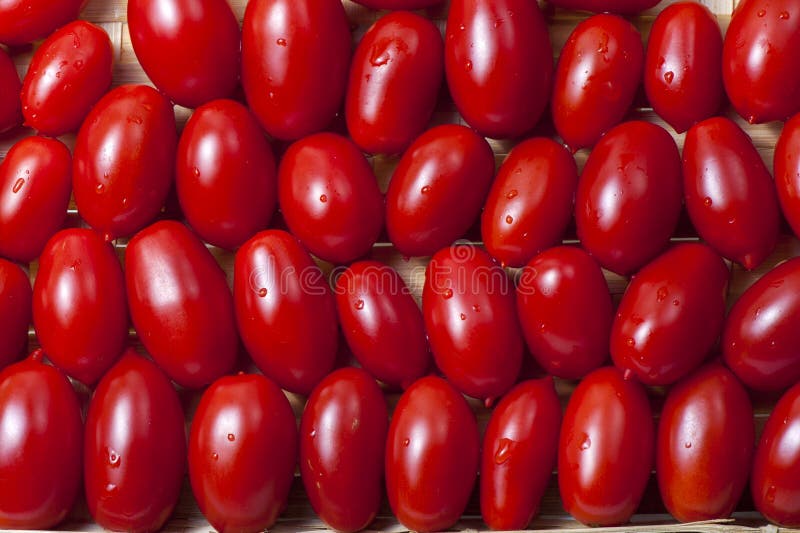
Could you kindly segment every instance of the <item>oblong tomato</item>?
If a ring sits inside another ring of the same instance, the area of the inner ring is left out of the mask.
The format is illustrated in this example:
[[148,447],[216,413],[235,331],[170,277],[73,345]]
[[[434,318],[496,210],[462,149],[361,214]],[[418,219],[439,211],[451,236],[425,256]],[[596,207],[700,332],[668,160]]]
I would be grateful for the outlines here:
[[188,450],[189,474],[193,493],[201,511],[215,529],[222,531],[262,531],[271,527],[286,506],[297,460],[298,437],[294,413],[282,391],[269,379],[261,375],[241,375],[225,376],[214,382],[203,394],[192,421]]
[[28,344],[28,328],[32,319],[32,291],[29,277],[18,265],[0,258],[0,369],[19,359],[24,353]]
[[260,370],[283,388],[296,393],[309,394],[317,383],[333,369],[337,352],[338,334],[335,302],[325,277],[294,236],[281,230],[269,230],[258,233],[237,251],[234,267],[234,294],[236,318],[240,334],[248,352]]
[[550,4],[563,8],[574,10],[581,10],[599,13],[604,13],[608,12],[629,15],[637,13],[656,6],[662,0],[549,0]]
[[77,18],[80,11],[86,4],[88,0],[61,0],[54,2],[47,0],[5,0],[0,6],[0,43],[12,46],[24,45],[43,38],[49,35],[56,29]]
[[464,398],[446,381],[430,375],[415,382],[400,398],[390,423],[386,448],[386,485],[389,502],[393,512],[402,524],[412,530],[424,532],[448,529],[458,520],[466,507],[476,479],[479,462],[479,433],[474,414]]
[[407,10],[413,10],[426,8],[443,3],[444,0],[352,0],[357,3],[374,9]]
[[778,195],[779,203],[784,216],[795,234],[800,236],[800,113],[785,123],[775,146],[774,161],[774,180]]
[[0,96],[0,129],[0,133],[5,132],[21,124],[23,118],[21,112],[21,101],[18,96],[21,89],[21,83],[19,75],[13,62],[4,49],[0,49]]
[[191,388],[203,387],[231,370],[235,362],[238,348],[232,297],[223,271],[203,244],[186,226],[174,221],[160,221],[141,231],[128,242],[125,255],[127,291],[132,321],[144,346],[156,362],[172,380],[184,387]]
[[749,270],[757,267],[774,248],[779,234],[780,215],[775,186],[766,167],[748,135],[732,121],[723,117],[715,117],[696,124],[687,133],[684,144],[683,159],[685,203],[692,223],[702,238],[722,255],[739,263]]

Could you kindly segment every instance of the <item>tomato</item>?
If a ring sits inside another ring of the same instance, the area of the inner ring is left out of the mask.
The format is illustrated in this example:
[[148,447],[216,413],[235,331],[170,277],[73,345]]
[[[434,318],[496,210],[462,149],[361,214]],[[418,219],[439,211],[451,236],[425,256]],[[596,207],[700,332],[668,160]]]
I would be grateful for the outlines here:
[[153,221],[163,206],[173,180],[177,135],[172,106],[165,97],[150,87],[139,85],[130,85],[116,88],[104,96],[92,109],[79,131],[74,151],[74,167],[73,184],[75,201],[81,216],[90,225],[110,238],[131,235]]
[[354,144],[344,137],[330,133],[321,133],[304,138],[291,145],[281,160],[278,176],[278,194],[281,210],[289,228],[311,252],[324,260],[336,263],[348,263],[367,254],[382,230],[384,212],[383,199],[372,169],[364,156]]
[[39,256],[47,241],[64,223],[70,198],[72,179],[72,158],[68,148],[58,140],[33,136],[22,139],[12,146],[0,166],[0,255],[24,263],[30,262]]
[[17,70],[13,62],[4,49],[0,48],[0,96],[0,129],[0,134],[15,127],[22,123],[21,106],[20,98],[18,98],[21,88],[21,84]]
[[743,0],[737,4],[725,36],[722,59],[722,75],[727,95],[737,112],[751,123],[758,123],[787,119],[800,110],[800,72],[793,52],[800,47],[800,4],[792,0]]
[[525,0],[497,0],[490,2],[479,0],[453,0],[450,5],[446,29],[445,66],[448,85],[454,102],[467,123],[485,136],[496,138],[517,137],[533,129],[545,110],[550,94],[553,70],[553,53],[545,19],[536,3]]
[[379,510],[383,493],[384,459],[388,426],[388,413],[382,391],[369,374],[359,368],[343,368],[329,375],[315,388],[306,405],[300,425],[300,470],[304,486],[310,502],[315,511],[333,530],[349,532],[359,531],[370,524]]
[[386,486],[390,506],[400,523],[412,530],[423,532],[447,529],[456,523],[466,507],[475,482],[479,463],[479,433],[474,414],[462,396],[447,381],[430,375],[415,382],[401,397],[395,409],[389,428],[386,450]]
[[535,515],[556,463],[558,436],[561,420],[561,406],[551,377],[542,379],[526,381],[518,385],[503,398],[494,410],[487,426],[483,445],[480,484],[481,513],[485,522],[493,529],[507,530],[524,529]]
[[573,10],[583,10],[598,13],[608,12],[622,14],[631,15],[651,8],[657,5],[662,0],[551,0],[548,2],[555,6]]
[[604,134],[623,119],[632,103],[642,76],[644,56],[644,51],[640,34],[631,23],[620,17],[612,15],[595,15],[581,22],[571,34],[561,52],[556,71],[551,105],[554,124],[560,136],[572,150],[593,146]]
[[249,106],[267,132],[274,137],[284,140],[296,140],[327,127],[339,109],[345,94],[351,51],[351,37],[347,16],[340,0],[254,0],[247,3],[242,29],[242,83]]
[[774,184],[766,167],[748,135],[731,120],[717,116],[694,125],[686,135],[683,154],[685,201],[690,218],[700,237],[724,256],[741,264],[748,270],[756,268],[774,248],[779,234],[780,213]]
[[605,135],[590,154],[578,185],[576,197],[576,215],[577,233],[582,245],[594,256],[603,267],[623,275],[631,274],[657,255],[666,247],[677,225],[682,207],[681,160],[675,141],[663,128],[647,122],[631,121],[619,125]]
[[0,43],[12,46],[24,45],[43,38],[51,34],[54,30],[75,19],[88,0],[60,0],[56,3],[49,0],[4,0],[0,5]]
[[18,265],[0,258],[0,369],[19,359],[26,350],[28,343],[28,327],[32,318],[32,290],[28,276]]
[[203,394],[192,422],[188,451],[190,481],[198,506],[213,528],[222,531],[261,531],[271,527],[286,506],[297,460],[297,446],[298,438],[294,414],[288,401],[280,389],[270,380],[261,375],[225,376],[213,383]]
[[37,49],[28,68],[22,88],[22,111],[26,124],[45,135],[58,136],[78,129],[94,104],[108,91],[112,81],[113,51],[111,42],[105,30],[86,21],[75,21],[57,30]]
[[354,2],[374,9],[409,10],[422,9],[443,3],[444,0],[353,0]]
[[613,306],[611,296],[601,268],[587,253],[577,247],[559,246],[545,251],[535,257],[521,272],[517,287],[516,299],[520,322],[525,339],[532,355],[537,362],[547,373],[567,379],[577,379],[602,365],[608,358],[609,334],[613,318]]
[[720,67],[722,59],[722,34],[714,16],[705,5],[693,2],[680,2],[666,7],[657,17],[651,30],[647,47],[644,71],[644,88],[653,109],[679,133],[686,131],[694,124],[712,116],[720,110],[724,92]]
[[128,243],[125,254],[127,291],[132,320],[142,343],[156,362],[173,381],[186,388],[199,388],[205,386],[232,369],[237,355],[238,341],[234,318],[233,301],[224,273],[208,250],[184,225],[173,221],[160,221],[141,231]]
[[334,288],[339,318],[342,324],[342,331],[353,354],[363,368],[375,377],[393,387],[407,388],[410,384],[427,373],[431,365],[422,313],[402,278],[393,268],[376,261],[361,261],[353,264],[340,274]]
[[279,230],[269,230],[256,234],[237,251],[234,267],[234,294],[236,317],[240,333],[248,352],[258,367],[281,387],[294,392],[308,395],[317,383],[333,369],[337,354],[338,334],[335,301],[323,274],[293,235]]
[[577,167],[574,159],[564,147],[547,138],[535,138],[524,141],[513,148],[502,164],[492,185],[481,217],[481,232],[486,250],[505,265],[515,267],[522,266],[539,252],[559,242],[572,218],[575,191],[578,183]]
[[256,120],[244,106],[232,100],[217,100],[200,106],[192,115],[182,133],[177,152],[176,188],[181,208],[188,222],[201,238],[214,245],[229,249],[236,248],[258,231],[267,226],[274,212],[277,201],[277,184],[275,160],[270,146]]
[[72,508],[81,488],[83,427],[78,399],[68,379],[57,369],[43,363],[41,350],[37,350],[29,358],[5,368],[0,375],[0,527],[11,529],[50,529],[63,520]]
[[774,179],[779,201],[783,214],[796,235],[800,235],[800,113],[786,123],[775,146],[774,161]]
[[94,520],[103,528],[121,531],[155,531],[161,528],[168,518],[178,500],[185,471],[186,443],[183,413],[178,396],[167,377],[150,361],[130,350],[104,376],[94,391],[87,414],[84,453],[84,483],[89,510]]
[[386,227],[390,240],[401,253],[410,256],[431,255],[441,248],[449,245],[464,234],[478,217],[494,176],[494,155],[486,140],[468,128],[458,125],[443,125],[429,129],[415,140],[400,160],[391,179],[386,196]]

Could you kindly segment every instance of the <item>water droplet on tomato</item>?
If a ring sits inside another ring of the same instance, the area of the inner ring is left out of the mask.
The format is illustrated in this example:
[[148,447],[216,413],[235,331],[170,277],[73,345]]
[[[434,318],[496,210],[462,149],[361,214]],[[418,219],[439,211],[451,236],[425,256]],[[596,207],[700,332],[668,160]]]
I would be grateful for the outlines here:
[[220,458],[219,457],[218,453],[215,452],[211,454],[211,459],[215,461],[216,461]]
[[664,75],[664,80],[665,80],[667,84],[671,84],[673,82],[674,78],[674,72],[670,71],[666,71]]
[[779,14],[779,19],[782,20],[787,20],[790,18],[790,14],[786,11],[784,11]]
[[452,289],[449,289],[449,288],[444,291],[443,296],[445,299],[449,299],[452,298],[453,294],[453,293]]
[[757,12],[757,16],[760,18],[764,17],[766,14],[766,10],[762,9],[761,9]]
[[276,42],[277,45],[282,47],[286,47],[287,46],[287,42],[285,38],[278,38]]
[[327,195],[323,194],[319,197],[320,202],[325,203],[328,201]]
[[98,183],[95,189],[97,194],[100,194],[104,192],[104,184],[100,183]]
[[235,441],[235,435],[232,433],[228,433],[227,436],[227,440],[231,442]]
[[688,441],[684,443],[684,447],[687,449],[691,448],[692,447],[692,443]]
[[709,197],[705,197],[703,200],[703,205],[707,207],[708,207],[712,206],[713,202],[711,198]]
[[507,215],[505,218],[505,222],[508,224],[512,224],[514,219],[513,218],[511,215]]
[[498,443],[498,448],[494,456],[494,460],[497,465],[502,464],[506,462],[510,459],[513,449],[516,445],[516,442],[510,439],[506,438],[501,438]]
[[355,307],[357,310],[361,310],[364,308],[365,304],[363,300],[360,299],[356,302]]
[[268,291],[267,289],[262,287],[258,291],[258,296],[264,298],[262,297],[266,297],[268,293]]
[[583,451],[588,450],[591,446],[591,441],[590,437],[586,434],[584,434],[579,446],[580,450]]
[[514,189],[514,190],[509,191],[506,195],[507,200],[508,199],[512,199],[516,197],[518,195],[518,191]]
[[410,439],[407,438],[403,440],[403,446],[408,447],[410,443]]
[[21,190],[25,183],[25,179],[23,178],[18,178],[15,183],[12,189],[12,192],[16,194],[17,193]]
[[73,63],[74,68],[78,70],[82,69],[84,65],[84,63],[81,59],[77,60]]
[[668,290],[666,286],[661,286],[657,291],[657,300],[658,302],[662,302],[668,295]]
[[431,189],[432,188],[428,185],[426,185],[421,188],[421,193],[424,194],[429,193]]

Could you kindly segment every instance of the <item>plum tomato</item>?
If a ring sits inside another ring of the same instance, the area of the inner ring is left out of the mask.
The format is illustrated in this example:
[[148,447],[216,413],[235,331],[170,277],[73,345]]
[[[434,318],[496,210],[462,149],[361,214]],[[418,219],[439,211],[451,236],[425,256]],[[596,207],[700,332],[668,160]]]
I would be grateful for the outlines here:
[[30,281],[27,274],[17,265],[0,257],[0,370],[10,364],[16,361],[24,354],[28,344],[28,329],[32,319],[32,291]]
[[12,46],[18,46],[27,44],[43,38],[51,34],[56,29],[77,18],[81,10],[89,0],[59,0],[55,2],[51,0],[4,0],[0,5],[0,43]]
[[19,95],[21,88],[21,82],[15,66],[12,60],[5,50],[0,47],[0,133],[3,133],[21,124],[23,119],[21,112],[21,102]]
[[785,123],[775,147],[774,158],[774,179],[780,205],[784,216],[795,234],[800,236],[800,113]]

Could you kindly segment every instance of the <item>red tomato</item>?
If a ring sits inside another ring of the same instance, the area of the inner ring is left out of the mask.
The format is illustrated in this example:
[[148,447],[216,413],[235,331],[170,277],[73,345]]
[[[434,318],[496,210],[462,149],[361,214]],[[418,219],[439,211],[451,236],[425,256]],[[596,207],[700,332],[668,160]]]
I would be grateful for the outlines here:
[[775,147],[774,160],[774,179],[779,201],[783,214],[796,235],[800,235],[800,113],[785,124]]
[[446,381],[430,375],[415,382],[401,397],[394,412],[389,429],[386,450],[386,484],[389,502],[394,513],[402,524],[412,530],[423,532],[447,529],[456,523],[466,507],[476,479],[479,462],[479,433],[474,414],[464,398]]
[[236,317],[240,333],[248,352],[258,367],[281,387],[302,394],[309,394],[317,383],[333,369],[337,353],[338,335],[335,302],[325,277],[294,236],[278,229],[258,233],[237,251],[234,268],[234,293]]
[[39,266],[33,289],[33,319],[38,339],[50,360],[67,374],[88,385],[93,385],[114,363],[123,351],[128,335],[128,318],[124,274],[113,247],[91,229],[66,229],[56,234],[48,242],[39,260]]
[[606,268],[623,275],[631,274],[655,257],[667,246],[679,220],[682,207],[682,191],[680,154],[673,138],[662,127],[642,121],[630,121],[615,127],[602,138],[590,155],[578,185],[576,197],[576,215],[577,233],[582,245]]
[[255,233],[267,226],[274,212],[277,199],[277,183],[275,162],[271,148],[255,118],[243,105],[231,100],[217,100],[199,107],[192,115],[182,133],[177,152],[176,188],[179,202],[188,222],[201,238],[214,245],[229,249],[235,249]]
[[725,257],[737,261],[749,270],[757,267],[773,249],[778,237],[780,216],[775,187],[768,170],[748,135],[731,120],[716,116],[692,127],[686,135],[683,154],[685,202],[690,217],[700,236]]
[[17,265],[0,258],[0,369],[19,359],[26,350],[28,343],[28,328],[32,318],[32,294],[31,285],[27,274]]
[[37,49],[30,63],[22,88],[22,111],[27,125],[46,135],[57,136],[77,130],[91,109],[109,89],[112,80],[113,52],[111,41],[105,30],[86,21],[75,21],[57,30]]
[[577,379],[602,365],[608,358],[609,334],[613,318],[613,306],[611,296],[601,268],[587,253],[577,247],[559,246],[548,250],[538,255],[522,269],[517,287],[517,307],[521,326],[530,351],[536,361],[547,373],[567,379]]
[[235,362],[238,346],[232,298],[224,273],[206,247],[182,224],[172,221],[160,221],[139,232],[128,244],[125,255],[127,291],[132,319],[143,345],[170,378],[183,387],[198,388],[205,386],[231,370]]
[[736,5],[724,40],[722,70],[724,84],[728,97],[738,113],[752,123],[785,120],[800,110],[800,70],[797,66],[795,51],[800,49],[800,5],[794,0],[743,0]]
[[51,34],[54,30],[75,19],[88,0],[59,0],[55,3],[51,0],[4,0],[0,5],[0,43],[12,46],[23,45],[43,38]]
[[270,380],[261,375],[241,375],[221,377],[203,393],[192,423],[188,453],[191,486],[199,507],[212,526],[219,531],[262,531],[271,527],[286,506],[297,460],[297,447],[298,437],[294,413],[282,391]]
[[609,526],[626,523],[635,511],[641,499],[653,465],[654,447],[654,430],[649,401],[644,388],[636,382],[623,379],[622,372],[615,368],[605,367],[594,371],[581,381],[569,399],[561,428],[558,461],[558,478],[561,497],[565,510],[579,521],[590,525]]
[[704,367],[678,383],[670,391],[660,417],[656,451],[656,469],[661,496],[671,515],[683,522],[709,520],[729,517],[739,500],[747,483],[755,439],[752,407],[746,390],[728,369],[716,363]]
[[547,138],[533,138],[525,141],[514,147],[501,166],[489,192],[481,219],[481,231],[485,247],[491,255],[505,265],[515,267],[522,266],[542,250],[559,243],[572,217],[575,191],[578,183],[577,167],[574,159],[564,147]]
[[70,198],[72,179],[72,159],[68,148],[58,140],[35,136],[24,138],[12,146],[0,167],[0,255],[24,263],[32,261],[39,256],[47,241],[64,223]]
[[21,102],[18,96],[21,89],[21,84],[17,70],[13,62],[4,49],[0,48],[0,134],[21,124],[22,120],[21,109]]
[[405,388],[428,372],[431,365],[422,313],[402,278],[393,268],[376,261],[363,261],[350,265],[336,280],[335,291],[338,315],[342,325],[342,331],[353,354],[363,368],[375,377],[393,387]]
[[605,133],[623,119],[632,103],[642,76],[644,53],[641,37],[638,31],[631,23],[620,17],[612,15],[595,15],[581,22],[572,33],[561,52],[556,71],[551,106],[555,127],[564,142],[574,151],[581,148],[593,146]]
[[487,426],[483,445],[480,484],[481,513],[485,522],[493,529],[524,529],[535,515],[556,463],[558,436],[561,420],[561,406],[551,377],[527,381],[519,384],[504,397],[494,410]]
[[129,350],[99,383],[92,397],[87,416],[84,453],[84,481],[89,512],[102,528],[120,531],[156,531],[163,526],[177,503],[185,473],[186,443],[183,412],[178,396],[166,376],[150,361]]
[[248,2],[242,28],[242,84],[250,107],[266,131],[274,137],[285,140],[295,140],[321,130],[330,124],[340,107],[345,93],[351,50],[351,38],[347,16],[340,0],[253,0]]
[[607,12],[630,15],[649,9],[657,5],[662,0],[549,0],[550,4],[563,8],[574,10],[582,10],[600,13]]
[[0,375],[0,527],[12,529],[51,529],[63,520],[71,509],[81,488],[83,427],[78,399],[68,379],[55,368],[43,363],[41,350],[37,350],[29,358],[6,368]]
[[413,10],[426,8],[443,3],[444,0],[352,0],[357,3],[378,10],[378,9],[403,10]]
[[312,253],[327,261],[338,263],[348,263],[367,254],[382,230],[384,212],[383,199],[372,169],[364,156],[354,144],[346,138],[330,133],[322,133],[307,137],[291,145],[281,160],[278,177],[278,191],[280,207],[288,227]]
[[553,53],[545,19],[535,2],[524,0],[453,0],[450,4],[446,30],[445,66],[448,85],[454,102],[467,123],[485,136],[496,138],[517,137],[533,129],[544,111],[549,99],[553,72]]
[[74,169],[73,184],[75,200],[80,214],[85,221],[111,238],[130,235],[144,227],[156,217],[164,203],[172,183],[174,170],[177,135],[172,106],[165,97],[150,87],[136,85],[118,87],[107,94],[93,107],[79,131],[74,151]]
[[415,14],[403,11],[383,16],[369,29],[358,44],[351,67],[345,105],[347,126],[352,139],[363,151],[371,153],[401,153],[425,129],[437,103],[443,75],[443,43],[438,29],[431,21]]
[[391,179],[386,196],[386,228],[390,239],[400,252],[409,256],[431,255],[441,248],[449,245],[464,234],[478,217],[494,176],[494,155],[486,140],[468,128],[458,125],[442,125],[430,129],[417,138],[400,160]]
[[388,424],[388,413],[382,391],[369,374],[359,368],[343,368],[329,375],[315,388],[306,405],[300,425],[300,473],[310,502],[316,513],[334,530],[348,532],[360,531],[370,524],[379,510],[383,493],[384,463]]
[[680,2],[666,7],[657,17],[651,30],[647,47],[644,71],[644,88],[653,109],[679,133],[686,131],[694,124],[715,114],[720,109],[724,91],[720,66],[722,59],[722,34],[714,16],[705,5],[693,2]]

